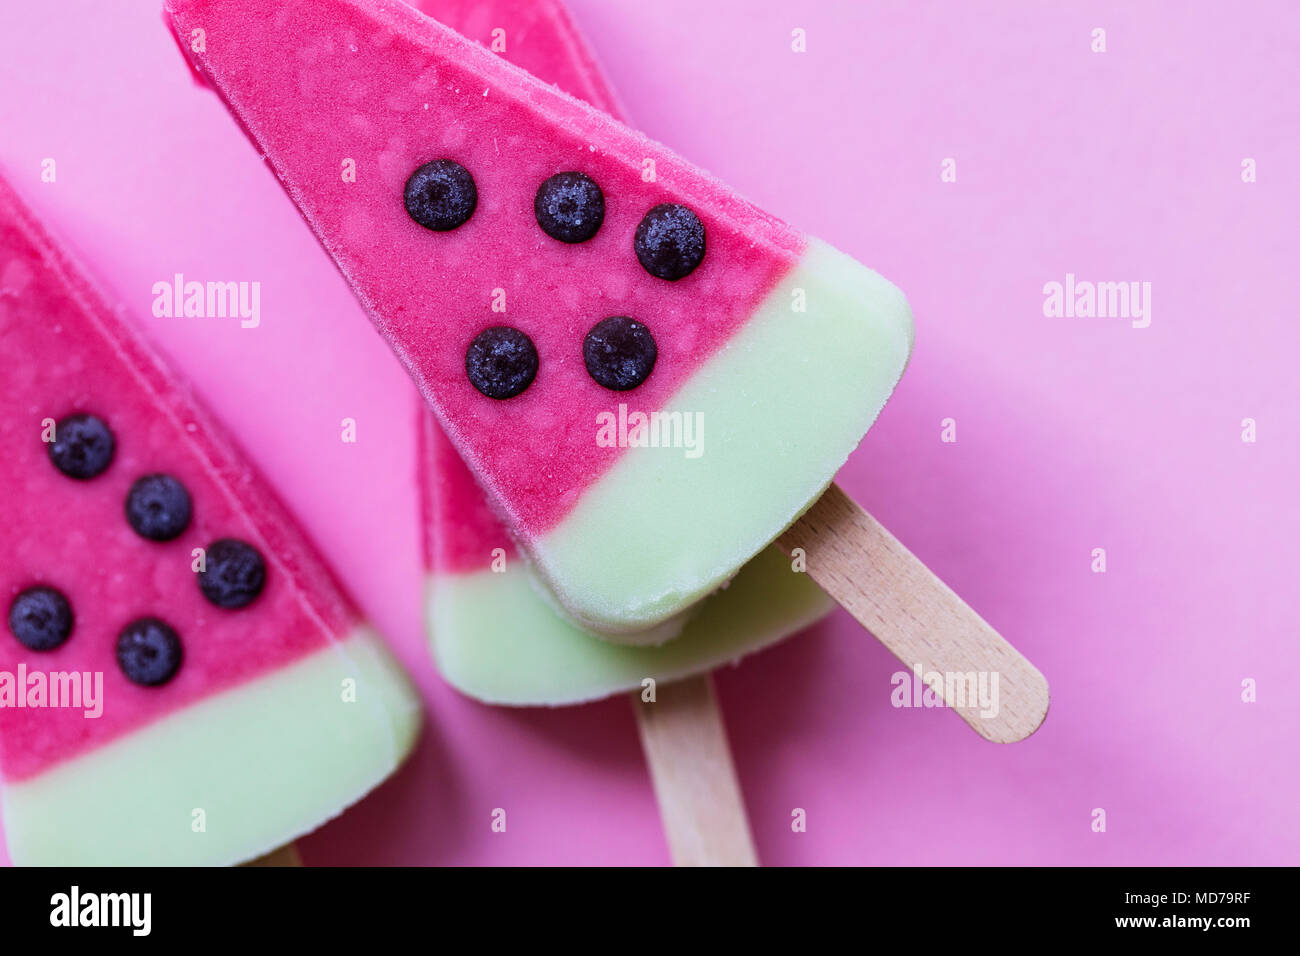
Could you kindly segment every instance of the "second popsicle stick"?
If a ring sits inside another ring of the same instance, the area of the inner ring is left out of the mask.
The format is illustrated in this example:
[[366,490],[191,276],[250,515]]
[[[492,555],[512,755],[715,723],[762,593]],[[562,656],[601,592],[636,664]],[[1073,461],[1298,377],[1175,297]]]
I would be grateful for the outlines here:
[[[923,675],[939,675],[932,688],[981,736],[998,743],[1015,742],[1031,735],[1045,719],[1051,697],[1045,677],[889,532],[833,484],[816,503],[777,540],[786,553],[802,548],[808,574],[910,669],[919,667]],[[970,699],[969,689],[984,675],[987,687],[997,686],[996,707]]]
[[672,860],[677,866],[756,866],[757,860],[744,803],[710,676],[705,674],[657,687],[655,702],[644,702],[639,691],[631,697]]
[[290,843],[242,865],[250,867],[302,867],[303,863],[295,843]]

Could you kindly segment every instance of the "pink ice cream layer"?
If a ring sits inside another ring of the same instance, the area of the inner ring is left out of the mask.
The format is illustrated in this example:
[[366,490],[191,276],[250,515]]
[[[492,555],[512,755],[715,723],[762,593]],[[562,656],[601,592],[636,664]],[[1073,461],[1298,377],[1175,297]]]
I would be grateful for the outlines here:
[[[499,54],[539,78],[617,117],[623,114],[616,97],[564,8],[557,0],[418,0],[415,7],[466,37],[489,47],[496,41]],[[432,411],[421,411],[419,469],[425,567],[442,574],[473,572],[489,567],[496,548],[512,559],[517,550],[487,501],[481,488],[439,425]]]
[[[267,486],[191,396],[115,315],[4,183],[0,182],[0,448],[0,498],[5,504],[0,559],[0,672],[103,672],[103,714],[92,720],[80,709],[0,707],[0,772],[9,782],[28,778],[206,697],[285,665],[347,633],[359,616]],[[266,588],[253,603],[239,610],[218,609],[201,595],[192,566],[192,551],[225,536],[244,540],[259,549],[267,565]],[[116,438],[116,455],[106,472],[85,482],[67,477],[52,465],[42,435],[44,419],[60,420],[73,412],[93,413],[107,421]],[[177,675],[163,686],[144,688],[127,680],[115,659],[115,639],[126,623],[143,616],[161,617],[179,633],[185,657]],[[191,525],[178,539],[161,544],[133,532],[124,515],[124,499],[133,480],[149,473],[167,473],[183,482],[194,504]],[[71,603],[76,623],[68,640],[52,652],[30,652],[8,631],[7,611],[17,593],[38,583],[58,588]]]
[[[241,121],[426,396],[464,459],[496,497],[518,533],[535,537],[556,526],[625,450],[596,443],[597,415],[625,402],[645,412],[661,409],[695,372],[734,336],[805,248],[802,236],[644,136],[548,85],[404,4],[380,0],[168,0],[177,35]],[[688,205],[706,225],[708,250],[701,266],[680,282],[667,282],[646,274],[634,254],[633,233],[646,211],[663,202]],[[651,377],[633,392],[614,393],[594,383],[582,360],[582,339],[597,322],[611,315],[628,315],[649,325],[659,350]],[[469,385],[464,368],[466,347],[483,328],[511,324],[531,336],[541,359],[536,379],[524,394],[506,401],[488,399]],[[480,196],[474,217],[453,232],[435,233],[411,221],[402,204],[403,185],[415,168],[440,157],[454,159],[472,173]],[[537,225],[532,204],[540,182],[567,169],[588,173],[604,190],[607,217],[596,238],[575,246],[550,239]],[[355,183],[340,175],[346,158],[356,162]]]
[[517,552],[509,535],[490,506],[482,490],[432,415],[422,411],[420,419],[419,477],[425,562],[427,568],[438,573],[451,574],[483,570],[491,565],[494,551],[500,548],[507,558],[513,558]]
[[540,79],[616,118],[624,119],[624,111],[592,52],[574,23],[566,6],[559,0],[415,0],[412,4],[416,9]]

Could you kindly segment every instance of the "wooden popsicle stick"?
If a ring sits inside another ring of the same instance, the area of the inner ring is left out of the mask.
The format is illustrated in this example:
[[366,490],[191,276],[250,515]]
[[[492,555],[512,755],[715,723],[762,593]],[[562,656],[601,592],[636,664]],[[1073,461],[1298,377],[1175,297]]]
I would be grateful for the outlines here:
[[656,702],[643,702],[639,691],[631,698],[672,858],[676,866],[757,866],[757,860],[744,803],[709,674],[705,674],[656,687]]
[[295,843],[290,843],[263,856],[247,862],[243,866],[256,867],[299,867],[304,866]]
[[[1051,700],[1045,677],[894,537],[837,486],[832,484],[819,500],[777,540],[786,553],[802,548],[808,574],[910,669],[920,666],[922,673],[944,675],[944,687],[932,686],[980,736],[998,743],[1014,742],[1030,736],[1044,720]],[[972,674],[997,675],[997,708],[987,707],[990,716],[983,716],[978,701],[972,701],[961,683],[946,676]]]

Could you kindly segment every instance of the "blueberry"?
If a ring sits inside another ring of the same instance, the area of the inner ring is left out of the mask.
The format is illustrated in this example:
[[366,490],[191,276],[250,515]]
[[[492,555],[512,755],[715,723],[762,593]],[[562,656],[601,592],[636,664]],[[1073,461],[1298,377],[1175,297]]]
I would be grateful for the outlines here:
[[639,260],[648,273],[661,279],[676,281],[686,277],[699,266],[705,255],[706,241],[704,226],[695,213],[687,207],[674,204],[660,204],[651,209],[642,219],[635,232],[634,247]]
[[155,474],[139,478],[132,485],[125,501],[125,512],[129,524],[141,537],[160,542],[174,540],[188,527],[191,517],[191,499],[183,484],[169,475]]
[[559,173],[545,180],[537,190],[534,206],[536,218],[543,231],[553,238],[566,243],[582,243],[594,237],[602,225],[605,214],[605,203],[603,193],[597,183],[584,173],[573,171]]
[[259,596],[265,586],[266,570],[264,559],[258,550],[245,542],[235,539],[220,539],[213,542],[205,549],[205,570],[199,572],[198,581],[200,589],[207,600],[218,607],[236,609],[246,606]]
[[649,328],[637,320],[624,316],[615,316],[604,319],[591,329],[584,339],[583,356],[589,374],[600,385],[611,390],[624,391],[636,388],[649,376],[654,367],[657,356],[657,347]]
[[181,666],[183,653],[179,635],[170,625],[156,618],[144,617],[131,622],[119,634],[116,645],[116,656],[119,666],[127,678],[134,683],[143,686],[160,686],[173,678]]
[[62,593],[51,587],[37,586],[26,589],[17,596],[11,605],[8,618],[10,630],[19,641],[31,651],[52,651],[66,641],[73,628],[74,618],[70,605]]
[[87,480],[95,477],[107,469],[113,460],[115,449],[115,440],[112,432],[103,420],[90,414],[79,413],[67,416],[57,423],[55,429],[55,441],[48,444],[48,453],[51,461],[64,475],[79,480]]
[[465,167],[450,159],[440,159],[425,164],[416,169],[407,180],[404,190],[404,203],[409,216],[419,224],[433,231],[451,231],[469,220],[475,211],[478,197],[474,179]]
[[533,341],[524,333],[509,326],[494,326],[483,331],[472,341],[466,353],[465,365],[467,375],[472,385],[486,397],[501,400],[508,399],[520,394],[532,383],[538,371],[539,359]]

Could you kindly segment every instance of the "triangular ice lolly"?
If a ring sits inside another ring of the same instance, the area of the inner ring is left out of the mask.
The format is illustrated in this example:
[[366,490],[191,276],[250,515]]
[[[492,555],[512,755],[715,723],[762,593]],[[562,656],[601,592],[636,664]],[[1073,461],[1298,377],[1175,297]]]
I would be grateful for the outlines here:
[[679,613],[726,581],[817,498],[876,417],[906,366],[912,339],[911,315],[902,294],[874,272],[767,215],[656,143],[530,76],[401,3],[361,0],[168,0],[176,34],[250,134],[407,368],[515,536],[568,611],[586,626],[610,634],[642,631]]
[[224,864],[251,859],[321,825],[380,782],[406,757],[419,728],[419,704],[403,673],[269,488],[215,422],[107,304],[4,182],[0,181],[0,497],[6,503],[0,537],[0,745],[0,787],[6,843],[14,863],[39,865]]

